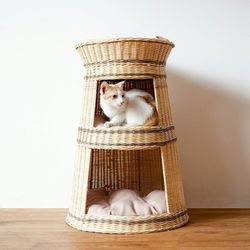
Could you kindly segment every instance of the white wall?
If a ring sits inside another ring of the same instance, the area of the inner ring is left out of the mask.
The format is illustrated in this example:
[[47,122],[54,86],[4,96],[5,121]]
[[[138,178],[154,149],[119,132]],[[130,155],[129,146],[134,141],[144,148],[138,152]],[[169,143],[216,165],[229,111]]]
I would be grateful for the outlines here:
[[158,0],[94,1],[48,1],[16,1],[1,1],[0,16],[0,79],[1,86],[0,97],[1,120],[0,141],[0,207],[68,207],[71,190],[76,136],[80,112],[81,94],[83,77],[82,62],[74,49],[74,45],[87,39],[134,36],[151,37],[157,35],[164,36],[175,42],[176,47],[170,55],[168,67],[170,93],[178,140],[185,192],[188,207],[250,207],[250,79],[249,75],[250,55],[250,14],[250,1],[239,0],[203,1]]

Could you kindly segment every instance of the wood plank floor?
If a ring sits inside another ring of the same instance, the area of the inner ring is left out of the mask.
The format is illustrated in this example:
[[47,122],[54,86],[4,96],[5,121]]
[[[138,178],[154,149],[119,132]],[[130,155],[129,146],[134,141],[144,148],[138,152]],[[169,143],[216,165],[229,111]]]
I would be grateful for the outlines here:
[[189,209],[190,222],[184,227],[171,231],[147,234],[125,235],[110,235],[82,232],[76,230],[70,227],[64,222],[67,211],[66,209],[0,209],[0,249],[3,250],[96,250],[100,249],[121,250],[155,249],[153,250],[168,249],[174,250],[177,249],[239,249],[250,249],[250,209]]

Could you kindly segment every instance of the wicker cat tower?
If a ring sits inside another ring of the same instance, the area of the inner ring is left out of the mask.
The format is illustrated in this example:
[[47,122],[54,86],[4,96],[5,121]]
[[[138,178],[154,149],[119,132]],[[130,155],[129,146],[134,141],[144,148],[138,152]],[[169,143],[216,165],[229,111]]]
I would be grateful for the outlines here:
[[[80,125],[78,132],[77,148],[73,186],[72,198],[66,222],[73,227],[85,231],[108,233],[137,233],[169,230],[182,226],[189,221],[184,199],[182,183],[176,149],[176,138],[172,121],[167,86],[167,78],[165,70],[166,61],[174,44],[163,38],[148,39],[142,38],[123,38],[100,41],[91,41],[77,45],[76,48],[80,55],[86,69]],[[102,114],[99,102],[99,88],[102,80],[113,83],[125,80],[125,89],[137,88],[145,90],[154,96],[159,116],[159,125],[152,127],[127,127],[123,126],[107,128],[101,127],[94,127],[95,117]],[[87,216],[88,191],[104,187],[108,190],[127,189],[140,190],[144,195],[153,190],[165,190],[167,209],[166,213],[144,216],[116,216],[112,215],[106,216]]]

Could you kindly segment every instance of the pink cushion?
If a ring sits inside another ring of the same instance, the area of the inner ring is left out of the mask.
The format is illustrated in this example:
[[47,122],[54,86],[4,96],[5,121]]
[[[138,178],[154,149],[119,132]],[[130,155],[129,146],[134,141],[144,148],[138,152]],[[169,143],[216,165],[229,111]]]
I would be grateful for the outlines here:
[[145,215],[152,214],[152,207],[143,200],[136,191],[126,189],[124,190],[118,190],[113,193],[110,197],[109,201],[110,203],[110,207],[111,215],[126,216],[141,215]]
[[157,214],[159,213],[163,213],[167,211],[166,203],[165,192],[161,190],[155,190],[150,193],[145,197],[144,198],[145,201],[152,206],[153,206]]
[[100,216],[105,215],[130,216],[143,215],[148,215],[162,213],[167,211],[166,207],[165,192],[160,190],[155,190],[150,193],[144,198],[140,197],[139,192],[127,189],[122,190],[118,190],[111,192],[110,198],[106,193],[101,190],[94,190],[87,195],[93,196],[88,199],[92,201],[91,202],[87,214],[90,215]]
[[88,215],[97,216],[103,216],[112,214],[110,212],[110,207],[108,202],[104,201],[99,201],[98,204],[94,204],[90,206],[87,213]]

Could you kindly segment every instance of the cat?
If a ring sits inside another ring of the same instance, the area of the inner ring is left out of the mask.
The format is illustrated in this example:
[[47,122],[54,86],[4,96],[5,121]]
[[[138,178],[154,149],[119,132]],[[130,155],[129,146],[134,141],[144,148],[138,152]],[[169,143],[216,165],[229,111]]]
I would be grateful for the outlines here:
[[100,104],[102,109],[104,113],[110,120],[105,122],[104,125],[106,128],[114,126],[154,126],[158,124],[158,115],[155,104],[154,99],[151,94],[145,91],[137,89],[133,89],[128,91],[123,90],[124,81],[119,82],[115,84],[109,84],[105,81],[102,81],[100,88]]

